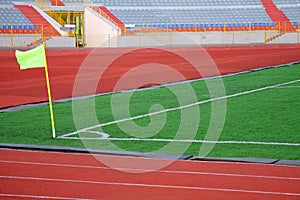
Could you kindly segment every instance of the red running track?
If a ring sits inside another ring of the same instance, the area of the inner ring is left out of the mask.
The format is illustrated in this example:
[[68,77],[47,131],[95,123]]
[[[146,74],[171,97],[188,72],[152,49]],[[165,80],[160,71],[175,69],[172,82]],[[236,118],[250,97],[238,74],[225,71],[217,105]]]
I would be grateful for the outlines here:
[[[120,199],[124,200],[141,199],[145,200],[150,199],[203,199],[207,200],[214,199],[241,199],[245,200],[262,199],[283,199],[295,200],[300,198],[300,167],[252,164],[188,161],[175,161],[164,168],[150,172],[143,172],[140,168],[149,169],[155,164],[169,163],[169,160],[101,155],[63,153],[22,150],[0,149],[0,198],[7,199],[27,198],[64,199]],[[114,163],[120,170],[113,169],[103,164],[98,160]]]
[[[220,75],[211,70],[211,63],[203,62],[202,48],[176,48],[164,49],[147,48],[143,49],[74,49],[70,50],[46,49],[53,99],[71,98],[76,75],[83,64],[91,66],[88,72],[84,74],[84,79],[81,85],[84,85],[96,80],[101,72],[105,71],[95,91],[86,91],[84,88],[79,95],[88,95],[90,92],[97,93],[109,92],[118,90],[131,89],[129,85],[118,87],[116,90],[115,86],[120,77],[137,66],[149,63],[157,63],[169,66],[177,71],[184,76],[184,78],[172,77],[158,69],[146,68],[135,73],[132,78],[143,77],[154,78],[161,74],[161,80],[149,84],[158,84],[189,79],[201,78],[203,75],[191,68],[188,62],[173,54],[184,54],[197,60],[195,65],[202,67],[201,70],[205,72],[204,76]],[[221,74],[233,73],[261,67],[280,65],[288,63],[300,61],[300,45],[270,45],[266,46],[250,46],[228,47],[207,47],[204,50],[211,58],[218,68]],[[47,94],[44,71],[43,69],[36,69],[20,70],[15,58],[13,50],[0,50],[0,108],[29,103],[36,102],[47,101]],[[113,61],[108,69],[104,69],[108,61]],[[116,58],[121,57],[121,59]]]

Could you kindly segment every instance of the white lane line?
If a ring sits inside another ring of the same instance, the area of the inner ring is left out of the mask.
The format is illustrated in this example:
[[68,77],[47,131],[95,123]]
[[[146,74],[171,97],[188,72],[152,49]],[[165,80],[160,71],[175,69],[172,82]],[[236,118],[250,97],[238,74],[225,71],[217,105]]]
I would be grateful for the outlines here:
[[280,89],[296,89],[294,88],[300,89],[300,86],[279,86],[281,87],[276,87],[277,90],[277,88]]
[[137,183],[119,182],[106,182],[96,181],[80,180],[62,179],[42,178],[32,177],[10,176],[0,176],[0,178],[5,179],[15,179],[24,180],[43,181],[54,182],[77,183],[91,184],[104,185],[125,186],[136,187],[143,187],[158,188],[177,189],[196,190],[217,191],[229,192],[246,193],[262,194],[269,195],[276,195],[295,196],[300,196],[300,193],[275,192],[264,191],[254,190],[241,190],[237,189],[217,188],[204,187],[188,186],[169,185],[153,184],[141,184]]
[[[235,177],[241,177],[254,178],[269,179],[290,180],[300,180],[300,176],[299,178],[295,177],[272,176],[254,175],[240,174],[224,173],[210,172],[194,171],[190,171],[170,170],[156,170],[155,173],[179,174],[183,174],[204,175],[220,176]],[[79,165],[67,164],[56,164],[48,163],[32,162],[12,161],[0,160],[0,163],[18,164],[31,165],[49,166],[62,167],[79,168],[88,169],[92,169],[113,170],[130,171],[137,172],[135,171],[144,172],[146,173],[150,171],[146,169],[130,168],[114,168],[102,166]]]
[[185,139],[181,140],[175,139],[153,138],[92,138],[74,137],[67,137],[62,139],[83,140],[100,140],[119,141],[136,141],[163,142],[167,142],[186,143],[203,143],[222,144],[241,144],[260,145],[265,145],[284,146],[300,146],[300,143],[290,143],[264,142],[244,141],[219,141],[199,140],[193,140]]
[[77,198],[60,197],[48,196],[43,196],[31,195],[15,194],[0,194],[0,197],[9,197],[24,198],[40,199],[54,199],[69,200],[75,200],[73,199],[80,200],[95,200],[93,199]]
[[88,131],[89,130],[118,123],[125,122],[133,120],[151,116],[168,112],[188,108],[207,103],[226,99],[243,95],[261,91],[286,85],[295,83],[300,82],[300,79],[292,81],[291,81],[279,84],[272,85],[256,89],[229,95],[215,98],[202,101],[182,106],[163,110],[142,115],[137,116],[135,117],[118,120],[113,121],[111,122],[100,124],[82,129],[80,130],[57,137],[62,139],[72,135],[75,135],[79,133]]

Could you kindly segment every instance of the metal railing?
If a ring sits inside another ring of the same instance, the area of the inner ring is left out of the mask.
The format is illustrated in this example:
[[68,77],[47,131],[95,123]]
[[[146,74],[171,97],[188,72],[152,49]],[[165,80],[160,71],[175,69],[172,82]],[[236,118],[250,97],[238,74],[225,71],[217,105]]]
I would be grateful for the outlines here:
[[137,24],[127,25],[126,29],[127,35],[134,35],[135,33],[156,32],[197,32],[218,31],[222,32],[237,31],[266,31],[268,30],[277,31],[281,33],[294,32],[300,28],[300,21],[292,22],[288,21],[286,22],[255,22],[233,23],[159,23]]
[[66,24],[65,20],[61,17],[62,16],[53,11],[49,11],[45,13],[47,13],[47,14],[60,24],[60,25],[65,26]]
[[3,38],[2,45],[2,46],[0,44],[0,47],[8,47],[14,48],[16,46],[26,47],[30,47],[35,46],[42,43],[46,41],[54,36],[57,36],[57,33],[55,29],[50,25],[46,27],[42,25],[19,25],[13,24],[5,25],[7,24],[3,25],[0,25],[0,36],[2,40]]
[[[300,36],[300,21],[284,26],[283,23],[279,23],[269,24],[272,26],[262,23],[248,23],[248,26],[239,25],[231,26],[227,24],[223,26],[214,25],[204,26],[199,26],[202,24],[189,25],[185,25],[185,27],[168,24],[162,25],[164,24],[132,26],[128,30],[127,35],[123,36],[109,35],[92,35],[88,33],[80,38],[86,40],[87,47],[103,47],[107,48],[118,47],[134,47],[157,46],[169,46],[169,47],[189,45],[229,45],[252,44],[262,44],[275,43],[279,41],[296,44],[299,44]],[[11,47],[13,48],[19,44],[28,47],[35,46],[38,44],[46,41],[54,36],[57,36],[57,32],[51,26],[45,27],[42,25],[32,25],[0,24],[0,38],[2,38],[0,46]],[[293,25],[294,32],[287,30],[289,25]],[[187,42],[186,38],[193,39]]]
[[276,31],[267,30],[265,31],[243,31],[221,32],[193,32],[189,33],[187,32],[163,32],[141,33],[133,35],[127,36],[121,36],[102,34],[87,34],[86,37],[87,47],[116,48],[130,48],[153,47],[183,47],[227,45],[227,46],[244,45],[261,45],[273,43],[276,44],[299,44],[300,38],[300,32],[288,33],[283,34]]
[[[157,47],[186,47],[226,45],[226,46],[245,45],[253,45],[260,44],[258,45],[269,44],[300,44],[300,31],[292,33],[279,33],[276,31],[234,31],[230,32],[195,32],[191,33],[183,32],[167,32],[145,33],[141,33],[130,36],[121,36],[106,34],[89,34],[85,35],[85,41],[88,47],[115,48],[128,48]],[[21,34],[12,32],[10,33],[0,34],[0,47],[13,48],[29,48],[34,47],[43,42],[47,42],[50,38],[54,41],[56,37],[51,37],[45,36],[42,32],[26,34]],[[74,40],[77,47],[82,46],[79,42],[81,40]]]

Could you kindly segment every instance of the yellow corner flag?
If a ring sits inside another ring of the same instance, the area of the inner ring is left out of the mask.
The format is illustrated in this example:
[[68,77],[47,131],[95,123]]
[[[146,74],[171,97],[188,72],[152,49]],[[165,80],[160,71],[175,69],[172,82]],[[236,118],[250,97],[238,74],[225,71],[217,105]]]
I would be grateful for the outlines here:
[[15,55],[18,63],[19,63],[21,71],[23,69],[45,67],[46,85],[47,83],[48,97],[50,110],[50,114],[52,127],[52,135],[54,139],[56,136],[54,118],[52,102],[50,84],[47,64],[45,50],[45,45],[43,44],[33,49],[26,51],[20,51],[16,50]]
[[45,63],[44,58],[45,57],[44,44],[35,48],[24,52],[16,50],[15,54],[21,70],[24,69],[32,68],[45,67]]

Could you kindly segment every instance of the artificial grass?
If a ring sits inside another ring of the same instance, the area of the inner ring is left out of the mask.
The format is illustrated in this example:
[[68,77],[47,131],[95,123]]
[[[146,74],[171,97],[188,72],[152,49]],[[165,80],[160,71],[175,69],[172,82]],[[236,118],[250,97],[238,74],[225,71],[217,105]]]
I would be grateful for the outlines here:
[[[82,106],[76,110],[77,122],[75,127],[72,102],[55,104],[54,109],[57,134],[61,135],[76,131],[78,129],[126,118],[146,114],[150,111],[158,111],[164,109],[172,108],[225,95],[229,95],[264,87],[300,79],[300,64],[269,69],[217,79],[204,80],[181,85],[176,85],[155,89],[102,96],[73,102]],[[298,87],[287,87],[285,88],[274,88],[226,99],[226,116],[221,135],[211,137],[224,141],[245,141],[291,143],[300,143],[300,117],[299,113],[300,103],[300,91]],[[0,113],[0,134],[1,142],[6,143],[35,144],[94,148],[105,149],[117,149],[147,152],[182,153],[192,154],[196,156],[202,155],[200,149],[206,146],[200,143],[186,143],[143,141],[120,141],[78,140],[52,139],[48,105],[19,111],[6,113]],[[177,110],[149,117],[142,118],[94,129],[94,130],[108,132],[112,138],[131,138],[194,139],[201,140],[205,139],[212,115],[212,103],[206,103],[198,106]],[[209,154],[204,155],[218,157],[252,157],[300,160],[300,146],[232,144],[217,144],[213,146],[209,145],[206,149]],[[81,133],[80,136],[89,137],[100,137],[89,133]],[[225,90],[223,94],[219,84],[223,80]],[[207,85],[214,85],[213,91],[209,91]],[[96,117],[91,113],[88,109],[95,110]],[[299,82],[288,86],[300,86]],[[186,125],[180,130],[182,124]],[[119,126],[123,127],[124,131]]]

